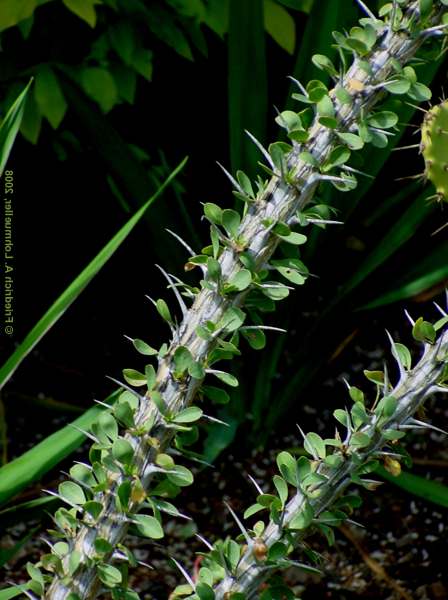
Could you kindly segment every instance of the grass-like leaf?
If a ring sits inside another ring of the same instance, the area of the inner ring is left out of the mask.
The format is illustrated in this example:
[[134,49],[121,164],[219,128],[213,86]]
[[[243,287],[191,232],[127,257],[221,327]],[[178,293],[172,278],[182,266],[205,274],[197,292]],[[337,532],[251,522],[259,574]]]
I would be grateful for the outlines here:
[[249,130],[260,142],[264,143],[266,132],[267,100],[267,79],[265,49],[265,39],[262,0],[230,0],[229,11],[229,36],[228,40],[229,74],[228,85],[229,107],[230,146],[232,173],[241,168],[249,174],[253,174],[255,165],[259,159],[259,152],[244,133],[245,129]]
[[376,473],[388,481],[408,492],[416,496],[420,497],[433,503],[444,507],[448,507],[448,487],[438,482],[427,479],[412,473],[402,472],[399,476],[395,477],[389,473],[381,466],[376,469]]
[[24,111],[25,104],[28,92],[32,83],[32,79],[20,94],[10,108],[3,121],[0,127],[0,176],[2,175],[21,123]]
[[4,386],[24,359],[39,341],[58,320],[105,264],[141,219],[145,212],[155,201],[185,165],[187,159],[184,159],[172,172],[164,182],[145,204],[139,209],[102,249],[82,272],[76,278],[52,305],[28,334],[24,340],[16,349],[0,370],[0,388]]
[[[95,405],[71,423],[52,434],[23,454],[0,468],[0,505],[4,504],[23,489],[40,478],[77,448],[85,439],[83,434],[73,427],[74,426],[87,431],[103,409],[101,406]],[[115,392],[104,401],[111,405],[115,400],[118,392]]]

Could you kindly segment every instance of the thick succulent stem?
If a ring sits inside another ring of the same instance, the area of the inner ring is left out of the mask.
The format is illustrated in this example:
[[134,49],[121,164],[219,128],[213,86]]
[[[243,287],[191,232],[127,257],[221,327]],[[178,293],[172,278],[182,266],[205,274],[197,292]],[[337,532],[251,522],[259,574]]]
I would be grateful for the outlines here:
[[[385,83],[396,71],[398,65],[405,65],[415,55],[425,38],[418,34],[419,2],[406,3],[403,19],[395,27],[379,22],[376,42],[369,53],[361,58],[356,57],[344,76],[329,93],[338,127],[332,128],[322,125],[317,114],[308,132],[308,141],[295,144],[292,151],[285,156],[284,171],[280,168],[250,204],[238,230],[237,241],[229,241],[219,257],[221,283],[229,282],[242,269],[241,260],[242,251],[252,259],[251,274],[256,276],[272,256],[280,240],[272,225],[294,223],[295,215],[310,202],[320,182],[332,178],[321,174],[321,168],[335,147],[348,141],[342,136],[358,131],[358,124],[385,93]],[[160,358],[155,383],[150,392],[140,398],[135,418],[136,426],[133,431],[128,431],[123,438],[133,447],[133,480],[138,479],[146,491],[155,473],[160,471],[155,464],[157,455],[169,446],[175,432],[152,400],[157,394],[169,412],[174,415],[190,405],[203,379],[187,375],[180,377],[175,374],[175,351],[185,347],[195,363],[207,367],[208,358],[217,344],[217,331],[225,335],[232,329],[225,322],[229,309],[242,307],[249,289],[236,293],[223,293],[221,285],[211,283],[198,292],[192,305],[177,328],[173,329],[173,338],[167,353]],[[107,469],[107,489],[94,494],[92,500],[103,505],[100,515],[93,517],[87,515],[69,540],[69,551],[62,563],[62,572],[56,573],[45,595],[48,599],[63,600],[73,593],[82,599],[92,599],[100,592],[101,583],[98,574],[96,539],[106,540],[113,550],[102,554],[103,563],[110,561],[113,551],[124,538],[133,515],[141,507],[142,497],[132,497],[126,510],[119,509],[117,489],[128,476],[121,470]],[[431,17],[424,24],[438,25],[443,9],[437,2]],[[213,324],[215,333],[207,339],[197,333],[208,322]],[[247,575],[242,575],[242,586],[251,585],[253,565],[248,565]],[[136,434],[134,430],[149,422],[153,423],[150,431]],[[76,568],[70,570],[70,558],[75,554],[78,559]],[[219,589],[224,593],[228,580]],[[275,536],[275,527],[269,535]],[[409,26],[415,33],[410,36]]]
[[[344,442],[346,455],[341,465],[333,469],[321,461],[315,472],[324,476],[325,481],[315,486],[311,493],[305,492],[299,487],[284,508],[280,519],[276,522],[270,521],[263,534],[262,541],[268,551],[276,542],[283,542],[287,545],[293,541],[293,545],[299,548],[304,538],[309,535],[322,512],[331,508],[349,485],[353,483],[352,476],[359,471],[360,465],[364,465],[380,451],[390,443],[390,435],[384,432],[400,432],[404,426],[412,424],[412,417],[422,405],[427,396],[435,391],[448,391],[448,387],[442,388],[438,384],[446,370],[448,363],[448,330],[444,331],[435,344],[426,344],[423,356],[413,370],[407,371],[403,369],[398,383],[393,389],[385,391],[385,396],[394,398],[396,402],[392,416],[386,418],[379,412],[372,414],[361,428],[356,431],[351,431]],[[223,600],[229,598],[233,592],[243,593],[247,600],[257,597],[260,584],[268,578],[275,566],[268,567],[263,560],[257,560],[253,548],[249,546],[243,556],[235,572],[226,576],[215,588],[215,600]],[[312,511],[313,519],[308,526],[298,531],[288,528],[296,517],[304,512],[305,506]],[[367,435],[370,442],[361,448],[351,447],[351,442],[360,433]]]

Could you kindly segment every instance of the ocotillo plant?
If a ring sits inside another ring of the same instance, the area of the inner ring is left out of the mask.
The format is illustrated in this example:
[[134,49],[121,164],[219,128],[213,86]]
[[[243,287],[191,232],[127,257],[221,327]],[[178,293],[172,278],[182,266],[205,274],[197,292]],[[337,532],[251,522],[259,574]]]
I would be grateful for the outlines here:
[[[277,570],[297,565],[305,569],[313,568],[289,558],[295,548],[312,558],[313,554],[304,544],[305,537],[315,530],[325,535],[330,545],[334,543],[333,529],[349,518],[350,513],[361,501],[358,495],[344,494],[349,486],[355,484],[372,491],[381,483],[364,476],[375,470],[380,460],[391,474],[398,475],[401,469],[400,460],[406,460],[406,454],[399,441],[408,429],[425,427],[439,429],[413,417],[428,395],[437,392],[448,392],[448,314],[441,309],[442,317],[434,326],[420,318],[415,323],[411,318],[414,338],[423,343],[424,350],[420,361],[412,368],[411,353],[407,347],[390,339],[392,354],[396,361],[400,377],[395,387],[390,384],[387,368],[382,372],[366,372],[367,377],[377,386],[376,398],[371,409],[366,407],[363,393],[360,389],[348,386],[353,405],[351,409],[336,409],[333,414],[339,426],[346,430],[342,437],[337,427],[335,438],[325,439],[313,432],[302,434],[306,451],[311,458],[302,456],[297,460],[289,452],[282,452],[276,457],[280,474],[273,477],[272,493],[264,493],[254,480],[258,493],[256,501],[243,515],[247,518],[269,509],[269,522],[258,521],[249,532],[229,506],[229,508],[241,531],[239,542],[228,539],[212,546],[205,540],[211,551],[206,555],[195,583],[179,565],[189,583],[178,587],[172,597],[206,598],[244,600],[258,597],[261,583],[267,579]],[[293,597],[277,578],[260,596],[264,600],[280,597]],[[443,333],[436,340],[436,332],[442,329]]]
[[[325,222],[310,204],[319,185],[328,182],[345,191],[356,186],[355,169],[348,164],[351,153],[370,143],[383,148],[398,119],[393,112],[373,109],[387,92],[408,97],[416,102],[430,98],[430,90],[418,82],[411,62],[424,42],[444,36],[446,1],[396,1],[383,7],[379,19],[359,2],[367,14],[348,34],[334,34],[341,58],[338,69],[326,56],[315,55],[314,63],[331,74],[335,86],[329,90],[321,81],[310,81],[305,89],[298,81],[294,98],[308,107],[300,112],[284,111],[276,120],[286,130],[290,143],[278,142],[261,151],[268,164],[269,180],[258,179],[255,188],[244,173],[229,176],[244,207],[243,218],[234,210],[220,208],[211,202],[204,205],[205,216],[210,223],[211,243],[199,256],[192,252],[185,268],[202,270],[203,276],[199,288],[187,285],[161,269],[178,301],[183,318],[179,325],[162,298],[153,303],[172,331],[172,340],[157,350],[138,339],[131,341],[140,353],[158,360],[158,369],[149,363],[143,372],[125,368],[123,392],[111,412],[105,412],[87,435],[94,441],[89,457],[92,464],[75,464],[69,472],[73,480],[60,484],[57,494],[72,508],[60,508],[55,515],[56,535],[67,540],[54,545],[38,566],[29,566],[33,592],[47,598],[94,598],[102,588],[111,590],[114,597],[134,597],[127,583],[127,565],[135,561],[122,541],[131,523],[143,534],[156,539],[164,536],[159,511],[176,512],[172,506],[147,494],[155,481],[159,492],[192,483],[191,473],[165,452],[172,441],[181,452],[194,436],[195,422],[204,417],[203,410],[191,404],[198,393],[218,402],[225,393],[202,382],[209,374],[230,385],[238,385],[234,376],[215,368],[215,362],[237,355],[240,332],[256,348],[266,328],[259,314],[289,294],[289,286],[269,279],[270,272],[278,273],[290,283],[303,285],[308,271],[299,258],[271,258],[281,242],[301,246],[307,238],[292,227]],[[348,475],[384,443],[386,431],[404,423],[441,374],[442,364],[438,345],[411,374],[403,378],[376,415],[358,423],[361,430],[351,431],[345,443],[363,452],[351,452],[347,465],[328,465],[336,471],[325,489],[325,502],[308,510],[303,497],[293,509],[306,509],[298,517],[309,521],[334,499],[332,484],[342,485]],[[251,597],[259,580],[258,567],[249,562],[248,584],[239,582],[240,589]],[[216,598],[228,595],[235,573],[230,573],[216,591]],[[322,483],[326,466],[311,476],[311,492]],[[322,461],[322,445],[314,438],[307,439]],[[200,598],[213,597],[214,591],[198,589],[195,593]],[[418,385],[413,393],[401,388],[411,382]],[[425,335],[431,343],[432,331],[424,324]],[[243,555],[250,561],[255,551],[251,549]],[[273,535],[262,544],[283,539]],[[188,309],[183,297],[194,300]],[[42,576],[41,566],[51,574]],[[446,335],[440,341],[445,350]],[[149,508],[152,514],[138,513]],[[278,523],[268,531],[278,531]],[[288,519],[294,515],[289,508]]]

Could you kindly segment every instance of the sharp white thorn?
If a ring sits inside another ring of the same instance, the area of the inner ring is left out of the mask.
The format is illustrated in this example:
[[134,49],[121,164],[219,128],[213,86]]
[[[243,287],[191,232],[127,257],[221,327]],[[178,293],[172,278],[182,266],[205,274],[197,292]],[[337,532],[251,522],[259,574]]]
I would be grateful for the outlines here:
[[395,343],[391,335],[388,330],[386,330],[386,334],[390,342],[392,355],[396,362],[400,373],[400,378],[404,376],[405,374],[405,370],[402,364],[396,349]]
[[295,78],[291,76],[288,76],[288,80],[289,79],[294,83],[296,84],[299,89],[302,93],[304,95],[308,98],[308,94],[305,88],[301,83],[300,81]]
[[352,167],[344,164],[340,168],[343,170],[357,174],[373,180],[376,179],[372,175]]
[[182,245],[187,249],[191,256],[195,256],[197,254],[180,236],[171,230],[167,228],[166,227],[166,231],[170,234]]
[[405,309],[404,311],[405,315],[412,327],[415,325],[415,321],[414,320],[411,316],[409,312]]
[[194,534],[194,535],[211,551],[213,550],[213,546],[201,535],[197,533]]
[[429,390],[428,394],[429,392],[430,394],[435,393],[442,393],[447,394],[448,392],[448,387],[447,387],[440,385],[433,385]]
[[125,383],[118,380],[110,376],[106,376],[106,378],[110,380],[120,387],[124,388],[127,392],[128,391],[138,398],[139,401],[145,400],[145,397],[141,395],[135,390],[131,387]]
[[425,36],[432,35],[439,35],[443,34],[443,30],[447,28],[448,24],[441,24],[443,25],[439,25],[428,28],[422,31],[421,31],[419,35],[423,37]]
[[83,510],[81,507],[76,505],[66,498],[65,498],[59,494],[50,490],[44,489],[40,490],[50,495],[59,499],[68,504],[73,508],[77,509],[78,510]]
[[340,221],[332,220],[319,219],[309,218],[307,217],[306,219],[308,223],[313,224],[335,225],[344,225],[344,222]]
[[431,429],[438,432],[443,434],[448,435],[448,432],[431,424],[414,418],[411,418],[407,420],[406,424],[411,425],[415,425],[418,427]]
[[108,409],[109,409],[112,407],[109,405],[104,402],[100,401],[96,399],[93,400],[93,401],[98,404]]
[[169,284],[168,288],[172,290],[179,304],[183,317],[187,314],[188,310],[186,305],[177,288],[170,274],[165,271],[159,264],[154,265],[158,268]]
[[318,178],[319,181],[326,181],[338,183],[348,183],[350,180],[335,176],[329,175],[319,175]]
[[218,166],[222,169],[224,173],[238,192],[244,194],[244,191],[236,180],[225,168],[221,163],[217,162]]
[[257,325],[255,326],[244,326],[240,327],[240,331],[245,330],[264,330],[275,331],[283,333],[287,333],[287,330],[286,330],[282,328],[271,326]]
[[434,302],[433,304],[443,317],[447,317],[448,315],[448,313],[444,310],[443,309],[438,303]]
[[350,391],[351,386],[350,385],[346,378],[342,378],[343,381],[349,391]]
[[370,10],[362,0],[356,0],[357,3],[364,12],[370,18],[375,20],[377,19],[373,12]]
[[305,435],[305,434],[301,428],[299,424],[296,424],[296,425],[300,432],[303,438],[304,440],[306,436]]
[[97,437],[83,429],[82,429],[75,425],[70,423],[69,426],[75,429],[96,443],[99,443],[99,441]]
[[155,306],[157,306],[157,304],[155,300],[150,296],[146,294],[145,297],[150,300],[151,303]]
[[257,139],[248,130],[245,130],[245,132],[251,140],[256,146],[260,151],[268,163],[272,170],[275,170],[275,165],[271,157],[267,151]]
[[215,417],[205,414],[203,414],[202,417],[211,421],[222,425],[227,427],[231,427],[230,426],[228,423],[221,420]]
[[362,524],[358,522],[351,519],[347,519],[346,522],[361,528],[365,529],[365,526]]
[[246,529],[239,519],[238,517],[231,507],[227,502],[224,502],[229,511],[237,524],[247,543],[250,547],[252,545],[252,541]]
[[194,582],[188,573],[184,568],[174,557],[170,557],[171,559],[175,564],[186,580],[192,588],[194,591],[196,586]]
[[252,483],[253,484],[260,495],[263,494],[263,490],[262,489],[253,477],[249,474],[248,473],[248,477]]

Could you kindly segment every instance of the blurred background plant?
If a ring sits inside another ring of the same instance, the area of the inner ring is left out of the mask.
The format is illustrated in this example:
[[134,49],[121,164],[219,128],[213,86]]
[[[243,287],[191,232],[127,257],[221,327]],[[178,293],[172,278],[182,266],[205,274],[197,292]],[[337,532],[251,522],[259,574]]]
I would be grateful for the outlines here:
[[[133,360],[133,351],[122,335],[142,338],[157,346],[166,335],[143,295],[162,296],[166,286],[154,266],[155,262],[178,274],[187,258],[184,250],[164,230],[170,227],[197,251],[206,243],[208,231],[200,221],[203,201],[230,206],[231,190],[214,161],[254,175],[259,156],[243,132],[249,130],[264,144],[279,137],[275,108],[299,106],[290,96],[295,87],[286,74],[305,82],[318,78],[327,83],[331,77],[312,56],[319,53],[335,58],[331,32],[349,28],[360,15],[356,3],[345,0],[84,0],[4,0],[0,4],[0,111],[4,115],[32,76],[34,80],[26,99],[20,133],[8,164],[15,176],[15,301],[16,325],[13,337],[0,339],[2,353],[0,413],[1,453],[0,500],[6,507],[0,517],[4,525],[24,518],[24,511],[46,508],[55,500],[39,498],[38,486],[23,492],[33,481],[44,481],[47,473],[83,443],[83,435],[65,425],[76,416],[78,426],[85,429],[100,409],[91,407],[93,397],[103,399],[114,391],[104,374],[116,376]],[[398,108],[391,98],[390,105],[400,116],[397,134],[386,148],[365,148],[357,166],[368,174],[353,192],[343,194],[329,187],[319,198],[319,212],[345,224],[313,230],[302,255],[313,276],[299,292],[293,292],[277,314],[272,315],[271,323],[288,330],[287,336],[269,334],[232,364],[240,382],[218,414],[230,427],[208,426],[196,447],[210,463],[230,444],[244,452],[268,443],[270,436],[300,418],[304,402],[319,407],[323,373],[349,372],[357,339],[368,340],[377,359],[384,337],[371,326],[379,320],[400,337],[399,312],[404,301],[413,313],[416,305],[438,295],[448,280],[448,243],[445,231],[436,232],[446,219],[439,204],[427,200],[434,191],[420,181],[401,179],[424,171],[417,150],[394,151],[395,146],[417,143],[422,114],[411,104]],[[442,93],[446,75],[444,55],[430,49],[415,67],[420,80],[431,87],[435,101]],[[121,246],[137,221],[134,216],[186,154],[191,160],[156,203],[140,214],[142,222]],[[371,0],[366,3],[375,12],[386,2]]]

